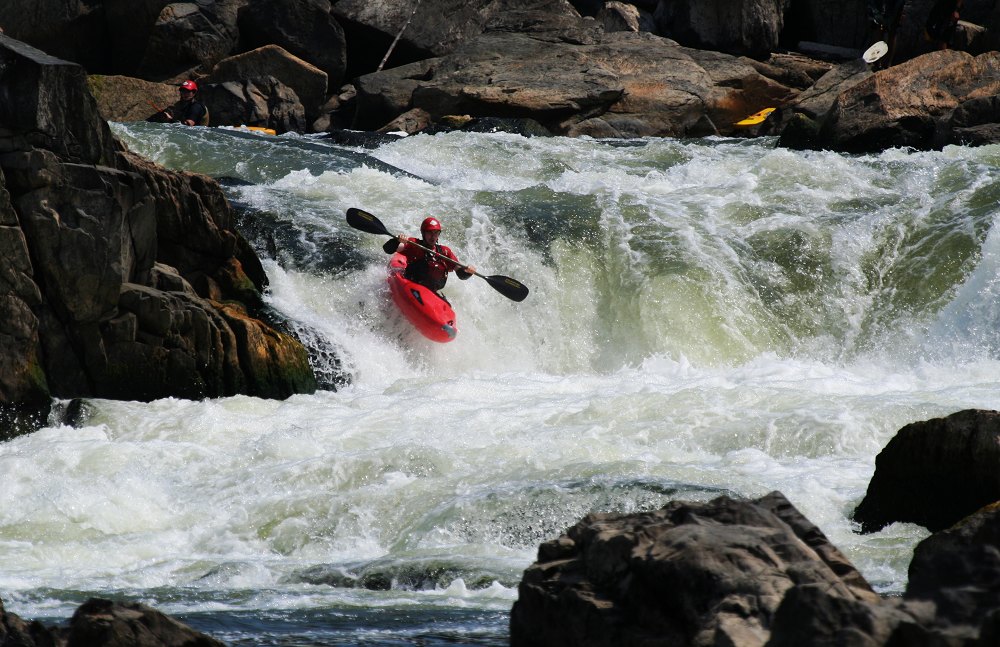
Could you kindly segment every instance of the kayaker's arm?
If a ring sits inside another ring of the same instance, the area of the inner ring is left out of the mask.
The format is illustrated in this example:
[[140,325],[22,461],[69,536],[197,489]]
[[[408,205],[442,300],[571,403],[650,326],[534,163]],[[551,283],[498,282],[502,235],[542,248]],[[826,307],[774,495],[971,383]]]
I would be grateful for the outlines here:
[[[445,247],[447,253],[445,258],[453,263],[456,276],[461,280],[466,280],[477,273],[474,266],[470,265],[464,266],[460,263],[450,248]],[[441,256],[439,253],[435,255]]]

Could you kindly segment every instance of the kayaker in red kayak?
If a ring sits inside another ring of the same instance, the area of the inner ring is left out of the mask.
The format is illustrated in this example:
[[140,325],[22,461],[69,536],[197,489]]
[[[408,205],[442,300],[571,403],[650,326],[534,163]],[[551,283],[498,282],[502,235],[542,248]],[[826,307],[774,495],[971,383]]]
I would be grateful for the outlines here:
[[[443,227],[436,218],[428,217],[421,224],[421,239],[399,235],[393,240],[388,241],[383,247],[384,251],[390,254],[398,252],[406,257],[407,264],[404,276],[408,279],[421,284],[436,292],[445,286],[448,273],[454,271],[460,280],[466,280],[475,274],[475,267],[470,265],[464,267],[460,265],[457,258],[449,247],[437,244]],[[435,250],[440,256],[436,256],[422,249],[419,245]]]

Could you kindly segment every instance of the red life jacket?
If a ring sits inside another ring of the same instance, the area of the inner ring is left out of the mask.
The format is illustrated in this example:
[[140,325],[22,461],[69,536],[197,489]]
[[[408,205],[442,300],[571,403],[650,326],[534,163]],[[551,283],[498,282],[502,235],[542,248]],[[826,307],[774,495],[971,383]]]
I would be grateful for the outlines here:
[[454,271],[457,267],[457,259],[448,246],[437,244],[434,251],[450,260],[446,260],[427,252],[416,245],[426,245],[422,240],[411,237],[407,240],[413,244],[406,244],[401,252],[407,259],[407,266],[404,276],[409,279],[436,291],[440,290],[445,286],[448,273]]

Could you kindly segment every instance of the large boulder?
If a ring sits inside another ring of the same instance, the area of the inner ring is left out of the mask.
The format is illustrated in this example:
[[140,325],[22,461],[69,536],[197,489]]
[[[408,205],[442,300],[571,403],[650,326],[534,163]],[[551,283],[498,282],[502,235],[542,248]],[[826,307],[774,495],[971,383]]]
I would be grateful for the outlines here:
[[134,75],[151,80],[177,80],[187,77],[196,76],[195,71],[205,72],[230,53],[236,45],[238,37],[234,20],[235,12],[215,12],[216,7],[225,8],[229,3],[209,3],[178,2],[165,5],[153,24]]
[[910,147],[922,150],[934,150],[950,144],[983,144],[997,141],[1000,136],[1000,102],[995,98],[1000,92],[1000,52],[990,52],[976,56],[952,50],[942,50],[925,54],[907,62],[878,71],[857,81],[839,86],[840,93],[824,118],[816,123],[815,135],[809,142],[798,142],[791,139],[783,140],[782,145],[827,149],[853,153],[871,153],[894,147]]
[[325,72],[276,45],[268,45],[255,50],[224,59],[216,65],[208,76],[201,80],[205,83],[240,82],[261,79],[265,77],[273,77],[295,92],[304,109],[306,119],[310,122],[316,119],[327,97],[328,76]]
[[538,560],[525,571],[511,615],[511,645],[518,646],[734,645],[763,645],[769,636],[771,620],[787,592],[796,587],[814,585],[843,601],[877,605],[879,599],[861,575],[833,545],[778,492],[754,501],[738,501],[724,496],[707,503],[672,502],[658,511],[628,515],[590,514],[562,536],[539,546]]
[[[796,96],[797,91],[766,77],[745,60],[722,54],[684,48],[667,39],[644,33],[618,32],[602,36],[580,24],[573,31],[566,25],[525,31],[491,30],[462,44],[453,54],[431,61],[361,77],[357,81],[357,128],[377,128],[412,108],[422,108],[436,119],[451,114],[535,119],[556,134],[607,137],[659,136],[686,137],[733,133],[733,123],[762,106],[781,104]],[[506,14],[503,26],[529,19],[528,14]]]
[[1000,411],[966,410],[945,417],[910,424],[903,427],[877,456],[875,471],[865,496],[854,512],[854,519],[861,523],[863,532],[876,531],[893,522],[907,522],[919,524],[933,531],[945,529],[988,504],[1000,500]]
[[274,77],[269,75],[252,79],[201,85],[201,96],[211,111],[211,125],[245,125],[271,128],[279,133],[292,132],[305,132],[309,126],[304,107],[295,91]]
[[101,117],[106,121],[121,122],[142,121],[170,106],[178,100],[177,84],[148,81],[128,76],[114,75],[88,75],[88,87],[96,102]]

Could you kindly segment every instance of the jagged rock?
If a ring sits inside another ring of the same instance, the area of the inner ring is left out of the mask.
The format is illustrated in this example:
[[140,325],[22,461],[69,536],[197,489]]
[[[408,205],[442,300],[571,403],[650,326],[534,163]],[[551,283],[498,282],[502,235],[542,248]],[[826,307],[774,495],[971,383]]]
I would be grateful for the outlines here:
[[305,118],[311,122],[319,115],[319,110],[326,99],[327,89],[327,74],[318,68],[286,51],[277,45],[268,45],[248,52],[227,58],[219,62],[206,77],[201,80],[204,84],[251,81],[267,77],[273,77],[295,92],[305,111]]
[[787,590],[812,584],[828,594],[858,604],[878,603],[879,598],[844,556],[778,492],[750,502],[721,497],[705,504],[674,501],[658,511],[628,515],[590,514],[559,538],[540,545],[537,562],[527,569],[518,588],[519,597],[511,612],[511,644],[515,646],[598,645],[763,645],[769,635],[771,621]]
[[645,31],[655,31],[656,27],[654,20],[651,14],[642,11],[634,5],[612,0],[604,4],[596,16],[596,20],[602,25],[605,32],[622,31],[630,31],[634,32]]
[[933,531],[943,530],[984,506],[1000,499],[1000,413],[994,411],[966,410],[945,417],[905,425],[876,457],[876,468],[865,496],[854,512],[854,519],[861,523],[863,532],[876,531],[893,522],[910,522],[924,526]]
[[206,84],[200,85],[200,95],[211,112],[211,124],[215,126],[226,125],[262,126],[274,129],[279,133],[292,132],[305,132],[309,124],[304,107],[295,91],[271,75],[248,80]]
[[1000,94],[1000,52],[991,52],[974,57],[964,52],[943,50],[926,54],[910,61],[880,71],[855,83],[842,91],[822,122],[816,147],[852,153],[870,153],[893,147],[911,147],[922,150],[939,149],[947,144],[985,143],[1000,121],[1000,115],[988,98]]

